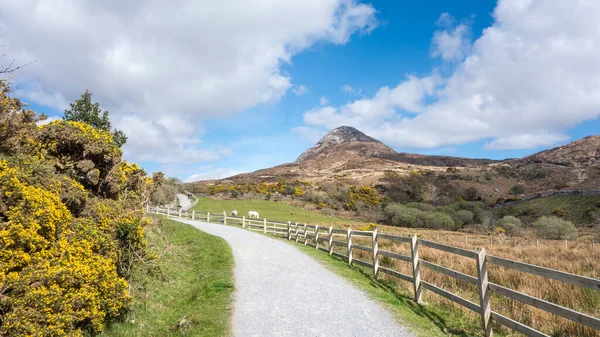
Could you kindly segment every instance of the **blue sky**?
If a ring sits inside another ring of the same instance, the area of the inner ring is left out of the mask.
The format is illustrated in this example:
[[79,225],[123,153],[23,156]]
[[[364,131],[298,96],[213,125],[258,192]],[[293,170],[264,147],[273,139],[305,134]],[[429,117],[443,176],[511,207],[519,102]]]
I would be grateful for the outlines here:
[[[592,22],[586,27],[586,16],[593,22],[599,6],[577,1],[562,4],[539,1],[437,1],[419,2],[334,0],[251,6],[246,2],[230,0],[223,7],[182,0],[179,6],[164,7],[159,1],[125,3],[108,1],[102,8],[68,1],[58,7],[50,0],[36,2],[9,0],[2,7],[0,18],[7,55],[23,61],[38,60],[14,77],[19,95],[35,110],[59,118],[65,106],[88,87],[96,99],[113,114],[114,124],[127,132],[131,141],[124,147],[126,159],[139,162],[150,172],[160,170],[184,180],[207,179],[260,169],[291,161],[333,127],[350,124],[399,151],[496,159],[520,157],[596,133],[600,126],[600,88],[598,62],[600,34]],[[36,27],[21,28],[10,23],[26,17],[40,20]],[[94,30],[96,24],[103,27],[103,34]]]

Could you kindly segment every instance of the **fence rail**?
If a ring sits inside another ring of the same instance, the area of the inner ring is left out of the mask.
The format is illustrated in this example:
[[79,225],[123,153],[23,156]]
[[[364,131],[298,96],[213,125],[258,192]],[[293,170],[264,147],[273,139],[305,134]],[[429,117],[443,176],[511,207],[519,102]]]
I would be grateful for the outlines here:
[[[465,307],[481,315],[482,328],[486,337],[492,336],[492,320],[515,331],[531,337],[549,336],[522,323],[493,311],[491,307],[490,298],[491,293],[523,303],[567,319],[593,329],[600,330],[600,319],[514,290],[488,281],[487,263],[567,283],[573,285],[600,291],[600,280],[520,262],[506,259],[486,254],[485,248],[475,251],[421,239],[416,236],[408,237],[379,233],[376,229],[372,231],[346,230],[330,227],[298,223],[269,221],[265,219],[252,219],[229,216],[224,212],[215,214],[208,212],[184,212],[175,209],[146,206],[147,213],[187,219],[221,223],[277,235],[285,235],[288,239],[320,250],[343,259],[349,263],[372,269],[376,280],[381,272],[413,284],[415,302],[420,303],[423,289],[427,290]],[[475,303],[421,279],[421,267],[449,276],[478,287],[479,303]],[[461,256],[473,260],[477,271],[477,278],[419,258],[419,246],[426,247]],[[412,267],[413,275],[407,275],[395,270],[379,266],[379,255],[409,263]],[[410,245],[411,256],[378,249],[378,243],[387,240]],[[373,260],[367,261],[353,257],[353,249],[369,253]],[[333,249],[336,246],[345,248],[347,255]],[[353,237],[362,241],[360,245],[352,242]],[[372,247],[364,246],[365,240],[371,241]],[[344,236],[345,241],[333,240]]]

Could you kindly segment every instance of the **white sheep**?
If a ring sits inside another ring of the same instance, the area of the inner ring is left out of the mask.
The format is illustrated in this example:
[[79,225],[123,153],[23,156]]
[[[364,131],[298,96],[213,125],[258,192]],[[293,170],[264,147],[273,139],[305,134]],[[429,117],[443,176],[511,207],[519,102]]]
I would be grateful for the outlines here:
[[251,218],[257,218],[258,220],[259,216],[258,212],[254,211],[249,211],[248,213],[248,217]]

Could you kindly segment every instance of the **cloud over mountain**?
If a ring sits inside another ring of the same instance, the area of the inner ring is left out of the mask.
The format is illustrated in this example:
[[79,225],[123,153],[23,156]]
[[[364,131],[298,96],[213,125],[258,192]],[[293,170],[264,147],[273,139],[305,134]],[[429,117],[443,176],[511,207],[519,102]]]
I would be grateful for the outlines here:
[[304,124],[320,129],[331,129],[341,125],[353,125],[395,147],[435,147],[488,140],[487,149],[520,149],[548,146],[568,139],[564,132],[577,124],[600,116],[600,67],[600,54],[597,47],[600,43],[600,7],[593,1],[580,0],[567,2],[535,0],[500,0],[493,13],[494,23],[483,31],[482,35],[472,43],[465,43],[468,30],[464,23],[459,23],[444,12],[437,24],[445,28],[436,32],[433,39],[433,55],[442,59],[443,66],[452,67],[451,75],[440,77],[434,69],[431,76],[420,77],[409,75],[393,88],[383,87],[371,98],[357,100],[340,106],[319,107],[304,113]]

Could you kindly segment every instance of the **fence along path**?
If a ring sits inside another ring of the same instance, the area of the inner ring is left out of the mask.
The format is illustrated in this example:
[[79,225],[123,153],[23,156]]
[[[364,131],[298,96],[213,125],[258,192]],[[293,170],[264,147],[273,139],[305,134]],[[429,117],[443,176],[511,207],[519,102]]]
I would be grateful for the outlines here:
[[[147,213],[171,216],[176,216],[183,219],[200,220],[237,226],[251,230],[280,236],[304,245],[310,246],[346,260],[351,265],[358,265],[372,269],[377,280],[381,272],[413,284],[414,300],[418,303],[422,303],[422,293],[424,289],[430,291],[477,313],[481,318],[481,326],[486,337],[492,336],[492,320],[525,335],[534,337],[549,336],[522,323],[493,311],[491,307],[490,294],[492,293],[515,300],[594,329],[600,331],[600,319],[502,286],[488,281],[488,264],[496,265],[590,289],[600,292],[600,280],[502,258],[486,254],[485,248],[475,251],[464,249],[426,240],[420,239],[415,235],[411,237],[398,236],[380,233],[376,229],[372,231],[348,230],[298,223],[269,221],[265,219],[249,219],[244,216],[240,217],[227,216],[226,212],[214,214],[207,212],[183,212],[164,208],[147,206]],[[475,303],[421,279],[420,268],[426,268],[477,286],[479,301]],[[477,277],[458,272],[419,258],[419,246],[426,247],[461,256],[473,260],[477,271]],[[411,264],[412,268],[412,276],[379,265],[379,256],[395,259]],[[389,240],[410,246],[411,256],[378,249],[379,241]],[[373,256],[371,261],[361,260],[353,257],[353,250],[369,252]],[[353,243],[353,238],[370,239],[371,247]],[[335,246],[342,247],[346,253],[335,251]]]

